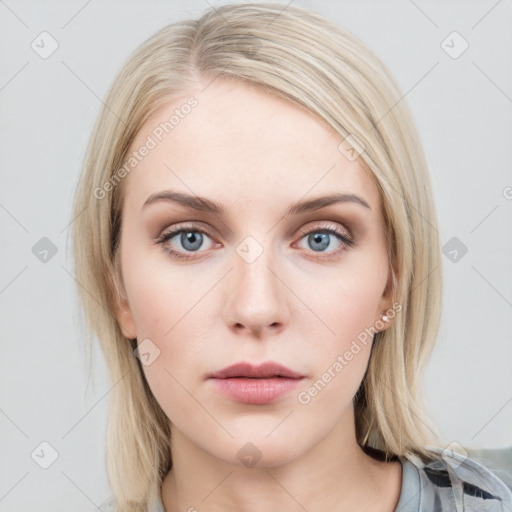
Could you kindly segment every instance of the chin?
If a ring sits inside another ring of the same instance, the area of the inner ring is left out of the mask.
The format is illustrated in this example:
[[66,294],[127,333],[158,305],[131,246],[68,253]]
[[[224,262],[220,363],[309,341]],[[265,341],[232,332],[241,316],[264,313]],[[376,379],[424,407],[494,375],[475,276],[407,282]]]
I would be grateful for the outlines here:
[[252,435],[244,431],[243,435],[237,436],[220,449],[218,445],[210,453],[217,458],[229,464],[241,467],[264,469],[278,467],[288,463],[307,451],[307,446],[300,446],[294,441],[292,437],[285,437],[276,436],[273,440],[265,434],[260,433]]

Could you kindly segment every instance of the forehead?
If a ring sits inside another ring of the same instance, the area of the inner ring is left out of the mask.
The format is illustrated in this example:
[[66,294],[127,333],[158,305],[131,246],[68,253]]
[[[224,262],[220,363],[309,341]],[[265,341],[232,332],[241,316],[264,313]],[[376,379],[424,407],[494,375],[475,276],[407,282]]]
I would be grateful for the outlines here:
[[[307,195],[316,196],[323,193],[348,192],[361,194],[377,211],[380,200],[375,183],[363,166],[360,158],[354,161],[343,150],[343,138],[336,134],[307,111],[287,101],[241,82],[216,80],[204,89],[198,88],[166,104],[153,114],[139,131],[129,150],[129,155],[151,140],[153,146],[128,175],[125,185],[125,202],[139,209],[150,194],[168,189],[212,198],[224,204],[274,204],[283,208]],[[182,108],[190,97],[195,98],[196,104],[193,108]],[[174,116],[171,130],[168,122]]]

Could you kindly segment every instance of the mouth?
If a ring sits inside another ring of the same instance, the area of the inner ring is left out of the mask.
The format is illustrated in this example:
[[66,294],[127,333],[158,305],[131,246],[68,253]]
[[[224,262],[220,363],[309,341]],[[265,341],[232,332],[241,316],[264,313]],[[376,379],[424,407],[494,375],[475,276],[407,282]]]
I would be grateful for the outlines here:
[[232,400],[245,404],[262,405],[273,403],[296,388],[305,376],[279,364],[271,362],[256,366],[245,363],[238,363],[212,374],[208,378],[212,383],[215,389]]
[[246,363],[237,363],[214,373],[209,376],[209,378],[220,379],[238,378],[255,379],[272,379],[276,378],[297,379],[302,379],[304,376],[284,366],[274,362],[268,362],[257,366]]

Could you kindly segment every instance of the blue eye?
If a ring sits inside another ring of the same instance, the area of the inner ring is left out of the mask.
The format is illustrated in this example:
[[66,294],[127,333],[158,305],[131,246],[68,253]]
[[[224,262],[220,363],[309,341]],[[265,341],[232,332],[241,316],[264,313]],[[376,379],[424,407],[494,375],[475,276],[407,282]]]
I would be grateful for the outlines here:
[[307,243],[315,252],[320,251],[324,251],[330,244],[332,240],[332,234],[336,235],[338,239],[340,238],[338,234],[327,231],[316,231],[304,236],[303,238],[307,238]]
[[179,234],[179,242],[185,251],[196,252],[200,249],[203,243],[205,235],[209,237],[205,231],[193,225],[191,226],[181,227],[169,231],[163,234],[157,241],[157,243],[161,244],[165,249],[168,252],[179,259],[192,259],[193,257],[184,254],[171,248],[169,243],[173,238],[177,238]]
[[188,251],[197,251],[201,247],[203,240],[203,233],[194,231],[181,231],[180,236],[180,242],[184,248]]

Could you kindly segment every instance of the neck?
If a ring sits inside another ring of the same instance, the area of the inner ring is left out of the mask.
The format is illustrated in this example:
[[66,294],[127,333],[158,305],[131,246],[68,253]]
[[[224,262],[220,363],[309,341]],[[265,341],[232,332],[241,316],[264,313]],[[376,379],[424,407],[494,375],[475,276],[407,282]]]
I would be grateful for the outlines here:
[[367,455],[356,442],[353,418],[342,421],[324,438],[310,450],[287,462],[270,467],[249,467],[220,460],[195,445],[175,427],[172,433],[173,467],[162,483],[162,499],[166,512],[189,510],[217,512],[242,511],[246,512],[299,511],[317,512],[328,510],[339,511],[348,510],[352,512],[378,510],[393,511],[399,498],[401,487],[401,464],[397,462],[381,462]]

